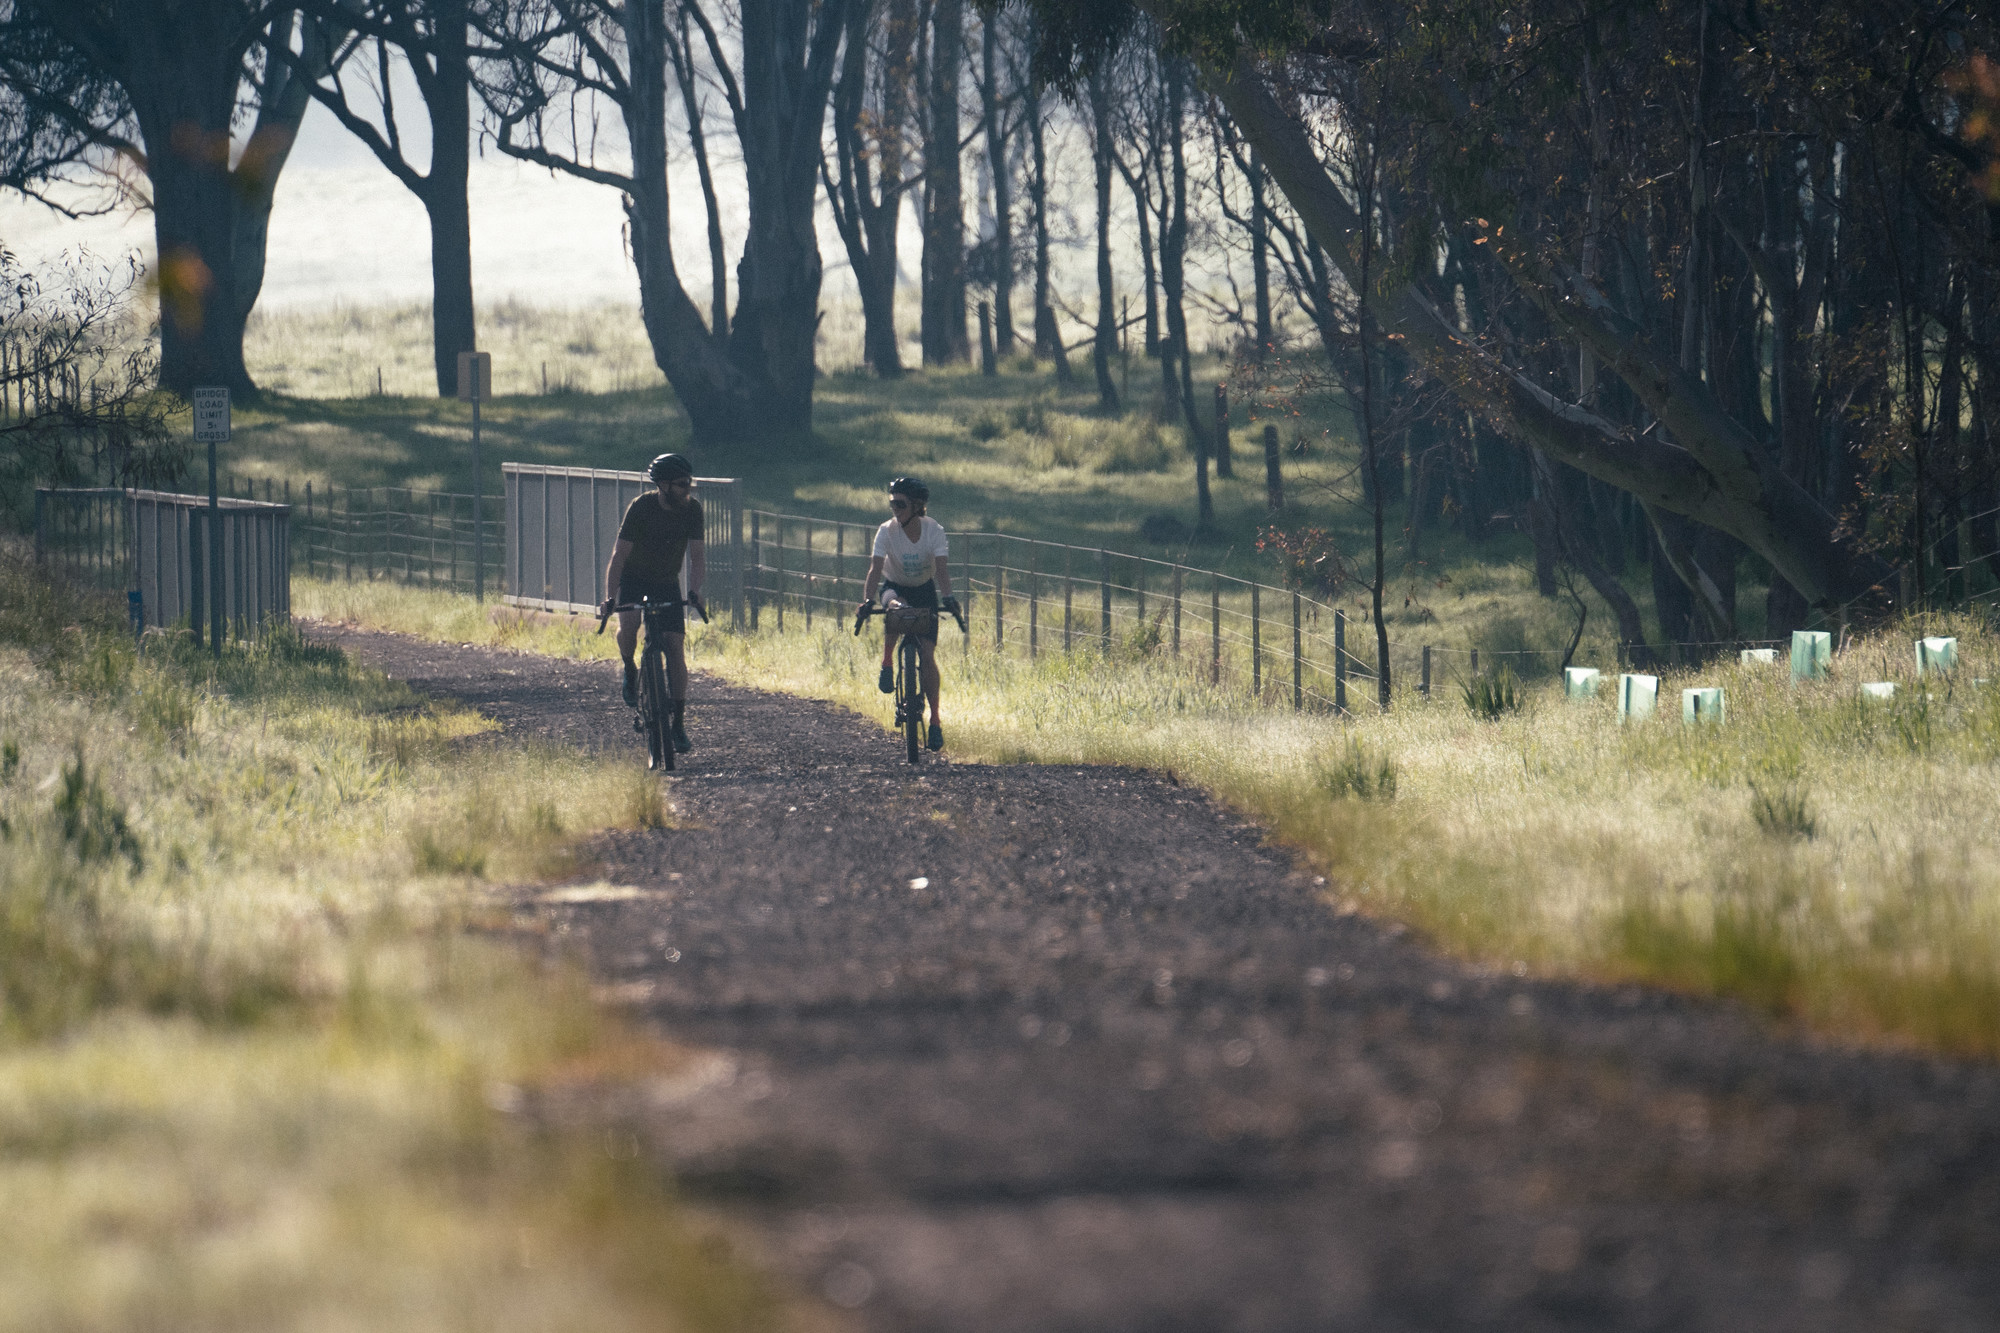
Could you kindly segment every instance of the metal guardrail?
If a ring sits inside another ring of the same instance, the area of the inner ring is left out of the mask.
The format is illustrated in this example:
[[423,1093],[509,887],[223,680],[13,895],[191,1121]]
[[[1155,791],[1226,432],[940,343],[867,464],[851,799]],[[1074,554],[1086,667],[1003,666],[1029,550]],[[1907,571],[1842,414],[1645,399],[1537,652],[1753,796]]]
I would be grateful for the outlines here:
[[[590,612],[602,597],[602,580],[626,507],[653,488],[645,473],[504,463],[506,600],[509,604],[551,611]],[[705,587],[712,610],[729,612],[733,628],[746,624],[742,486],[739,479],[697,477],[694,490],[704,509]]]
[[[35,508],[35,559],[72,581],[113,590],[139,591],[145,626],[208,623],[209,508],[206,497],[138,489],[38,487]],[[223,615],[239,636],[255,636],[266,624],[290,622],[291,511],[288,505],[230,498],[219,500]]]

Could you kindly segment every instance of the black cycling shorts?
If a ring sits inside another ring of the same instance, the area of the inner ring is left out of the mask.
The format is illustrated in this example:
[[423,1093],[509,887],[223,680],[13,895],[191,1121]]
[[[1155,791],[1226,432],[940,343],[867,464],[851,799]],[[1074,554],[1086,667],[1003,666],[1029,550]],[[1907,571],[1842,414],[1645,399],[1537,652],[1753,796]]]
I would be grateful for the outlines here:
[[685,612],[677,581],[663,584],[621,576],[617,599],[620,604],[636,603],[643,598],[650,598],[653,602],[671,603],[671,610],[653,612],[654,622],[666,633],[685,636],[686,631]]
[[[935,580],[928,580],[918,585],[904,585],[893,582],[886,582],[883,594],[892,593],[907,606],[923,609],[937,610],[941,607]],[[932,621],[931,633],[921,636],[928,641],[936,642],[936,620]]]

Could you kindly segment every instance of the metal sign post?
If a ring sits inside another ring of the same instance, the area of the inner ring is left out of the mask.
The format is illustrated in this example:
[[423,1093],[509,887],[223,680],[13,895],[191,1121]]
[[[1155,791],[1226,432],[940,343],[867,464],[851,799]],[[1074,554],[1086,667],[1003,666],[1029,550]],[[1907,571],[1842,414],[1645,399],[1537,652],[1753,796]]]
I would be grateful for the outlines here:
[[472,450],[475,550],[475,595],[478,602],[483,603],[484,559],[483,487],[481,470],[480,403],[491,394],[491,356],[487,352],[463,351],[458,354],[458,398],[472,402]]
[[[194,440],[208,445],[208,552],[207,567],[209,632],[213,651],[220,655],[225,631],[223,537],[219,516],[219,499],[216,444],[230,440],[231,414],[229,390],[226,386],[203,386],[193,389]],[[198,641],[201,630],[198,623],[194,628]]]

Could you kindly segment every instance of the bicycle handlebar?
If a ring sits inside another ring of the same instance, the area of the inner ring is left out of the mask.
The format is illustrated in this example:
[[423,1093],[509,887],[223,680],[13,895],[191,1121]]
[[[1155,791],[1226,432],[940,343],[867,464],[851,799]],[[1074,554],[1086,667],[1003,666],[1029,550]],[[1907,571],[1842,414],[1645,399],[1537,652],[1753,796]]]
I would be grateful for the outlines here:
[[[868,618],[877,615],[887,615],[888,609],[869,602],[858,608],[855,621],[854,636],[859,636]],[[905,606],[897,608],[919,611],[931,611],[935,613],[940,610],[948,609],[963,633],[969,636],[969,626],[962,609],[953,597],[950,608],[913,608]]]
[[696,593],[674,602],[656,602],[644,599],[639,602],[600,606],[597,634],[601,635],[605,630],[611,615],[615,612],[631,610],[666,610],[681,606],[690,607],[704,624],[709,622],[704,603]]

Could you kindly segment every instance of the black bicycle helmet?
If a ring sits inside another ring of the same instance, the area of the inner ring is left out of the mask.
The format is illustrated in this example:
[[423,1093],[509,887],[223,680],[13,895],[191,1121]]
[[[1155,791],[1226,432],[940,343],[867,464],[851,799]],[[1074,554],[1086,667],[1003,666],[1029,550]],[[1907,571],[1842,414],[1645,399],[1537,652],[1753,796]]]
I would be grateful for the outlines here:
[[902,494],[917,502],[927,502],[930,495],[929,487],[916,476],[898,476],[889,483],[888,490],[890,494]]
[[677,453],[663,453],[652,460],[648,469],[649,479],[656,484],[677,477],[692,478],[694,474],[693,466],[685,457]]

